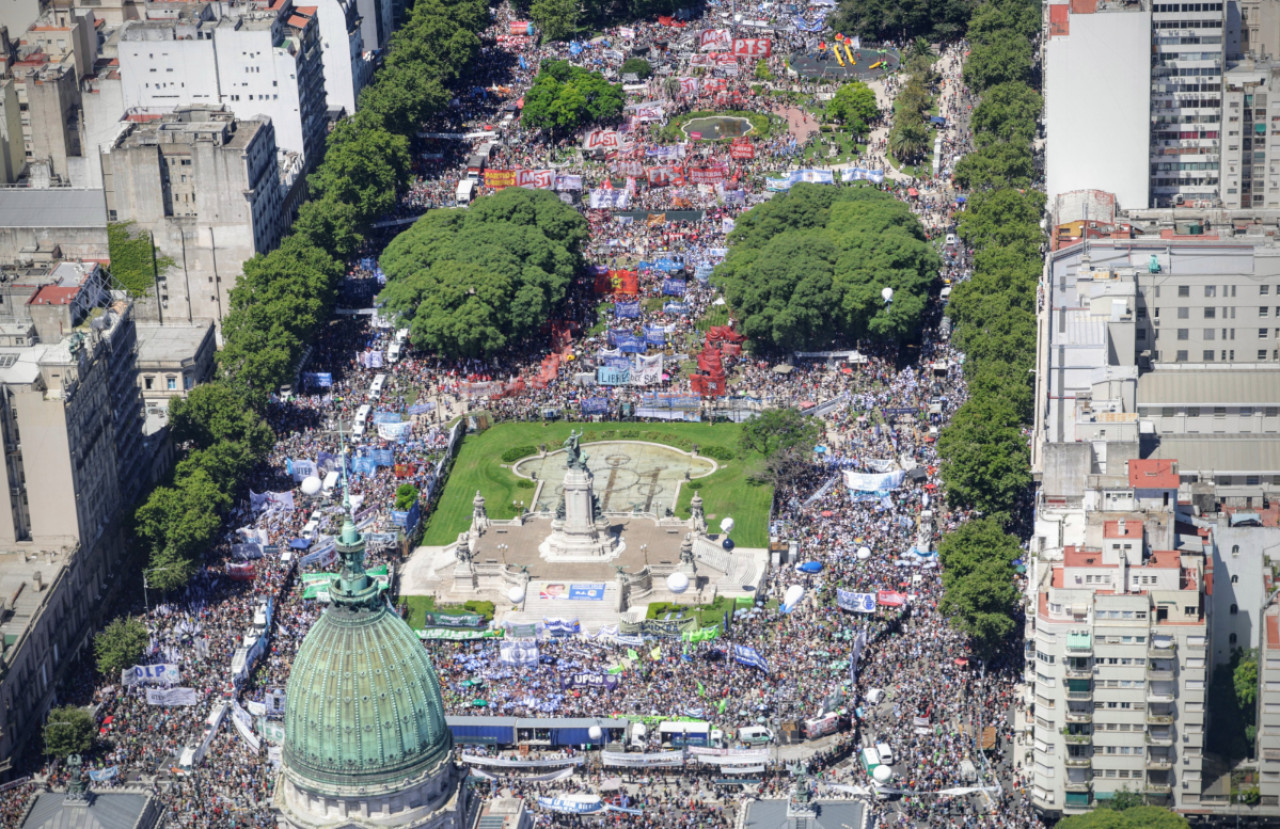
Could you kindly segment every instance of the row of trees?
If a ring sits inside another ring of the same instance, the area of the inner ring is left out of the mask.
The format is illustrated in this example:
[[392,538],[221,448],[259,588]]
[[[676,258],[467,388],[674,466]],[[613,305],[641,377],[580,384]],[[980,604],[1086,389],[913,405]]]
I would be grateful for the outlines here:
[[488,24],[487,7],[479,0],[417,0],[406,23],[393,35],[385,65],[361,97],[357,115],[339,124],[328,136],[325,159],[308,179],[311,195],[279,249],[246,262],[230,298],[230,309],[223,323],[224,349],[218,354],[220,378],[193,390],[186,400],[174,400],[170,413],[175,440],[185,451],[169,482],[154,489],[135,512],[135,532],[150,554],[145,578],[150,587],[166,591],[186,584],[198,567],[202,555],[217,539],[225,512],[243,492],[249,471],[267,455],[275,436],[262,415],[271,392],[292,380],[305,347],[329,316],[344,269],[343,262],[357,252],[363,230],[391,209],[409,174],[408,139],[424,120],[448,105],[452,86],[479,51],[478,33]]
[[890,39],[902,42],[920,37],[936,42],[951,40],[962,35],[977,4],[975,0],[842,0],[831,22],[834,31],[857,35],[877,41]]
[[932,149],[932,132],[928,119],[933,103],[932,87],[937,80],[933,65],[936,60],[929,45],[921,40],[916,40],[905,55],[904,68],[909,75],[908,81],[895,97],[893,125],[888,136],[888,150],[901,163],[913,164],[922,160]]
[[389,282],[381,295],[389,310],[407,321],[414,342],[450,358],[487,356],[534,336],[561,304],[576,273],[583,267],[581,249],[589,234],[585,218],[550,191],[510,188],[476,201],[467,211],[431,211],[391,242],[380,261]]
[[[1036,290],[1041,269],[1043,193],[1013,188],[1004,177],[984,174],[982,166],[968,163],[970,156],[957,165],[957,179],[965,168],[971,193],[967,207],[958,220],[958,232],[974,252],[973,276],[955,288],[947,312],[953,323],[952,341],[966,356],[964,368],[970,394],[938,439],[942,478],[951,504],[979,510],[982,516],[945,537],[939,550],[945,568],[943,609],[957,627],[970,635],[977,652],[991,654],[1016,630],[1018,595],[1014,582],[1016,561],[1022,552],[1018,538],[1006,532],[1031,484],[1029,452],[1025,427],[1033,415]],[[1005,147],[1030,159],[1041,97],[1021,79],[990,85],[973,82],[983,95],[972,119],[977,156],[992,147]],[[974,13],[970,38],[976,43],[1020,37],[1027,11],[1036,8],[1026,0],[991,0]]]
[[[743,213],[729,237],[730,253],[715,275],[736,315],[742,320],[742,331],[758,349],[805,350],[852,343],[862,338],[906,339],[918,332],[929,288],[941,265],[937,253],[925,238],[920,223],[907,206],[891,195],[865,185],[846,187],[798,183],[787,192]],[[885,299],[884,289],[891,289],[891,302]]]

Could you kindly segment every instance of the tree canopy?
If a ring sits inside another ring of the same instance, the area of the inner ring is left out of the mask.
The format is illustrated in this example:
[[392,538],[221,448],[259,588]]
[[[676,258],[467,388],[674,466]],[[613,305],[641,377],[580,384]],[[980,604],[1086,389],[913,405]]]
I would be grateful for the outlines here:
[[531,87],[525,94],[521,122],[530,127],[547,129],[553,132],[571,131],[588,124],[609,122],[618,119],[623,111],[624,99],[621,85],[608,83],[601,74],[571,65],[568,61],[549,59],[543,61]]
[[492,354],[513,343],[531,337],[559,306],[573,277],[582,266],[581,247],[588,234],[584,218],[550,192],[511,188],[476,201],[468,211],[433,210],[390,243],[380,261],[389,281],[381,296],[388,308],[407,322],[415,342],[449,357],[478,357]]
[[841,123],[853,134],[861,135],[867,132],[871,123],[878,119],[880,112],[874,91],[866,84],[860,81],[840,85],[828,103],[826,109],[827,117]]
[[563,41],[577,32],[581,24],[582,14],[582,4],[575,0],[534,0],[529,7],[529,15],[537,25],[545,41]]
[[1165,808],[1154,806],[1140,805],[1121,810],[1102,808],[1084,814],[1069,816],[1057,824],[1057,829],[1188,829],[1189,823],[1185,818]]
[[43,732],[45,754],[59,758],[65,758],[73,754],[84,754],[92,749],[96,725],[91,714],[83,708],[69,705],[52,709],[49,713]]
[[[743,322],[743,332],[758,347],[797,350],[852,343],[861,338],[894,339],[909,337],[919,329],[929,287],[940,265],[936,252],[926,241],[918,220],[903,203],[873,188],[801,184],[743,214],[729,238],[730,253],[715,275],[732,307]],[[893,289],[892,302],[884,302],[883,288]]]
[[859,35],[879,40],[891,39],[901,41],[923,36],[933,40],[949,40],[963,33],[976,4],[973,0],[842,0],[831,22],[836,31]]
[[118,676],[119,672],[137,663],[149,641],[149,635],[146,627],[139,617],[125,617],[116,618],[94,637],[94,649],[99,671],[108,677]]

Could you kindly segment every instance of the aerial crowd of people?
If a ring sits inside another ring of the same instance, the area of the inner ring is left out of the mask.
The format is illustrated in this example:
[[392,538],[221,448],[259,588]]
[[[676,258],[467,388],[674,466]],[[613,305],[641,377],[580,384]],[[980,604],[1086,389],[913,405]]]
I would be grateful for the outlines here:
[[[947,504],[938,484],[936,431],[966,398],[962,356],[947,343],[941,298],[935,289],[919,346],[908,350],[862,342],[857,361],[790,360],[789,370],[750,354],[725,357],[728,397],[750,397],[756,406],[813,407],[838,398],[844,403],[821,415],[825,438],[809,469],[778,486],[773,532],[797,542],[801,560],[822,565],[814,574],[776,567],[757,588],[757,603],[708,641],[650,640],[614,689],[562,689],[561,671],[606,671],[635,647],[606,637],[543,637],[536,666],[504,664],[497,640],[427,641],[449,714],[470,714],[481,695],[490,714],[516,716],[682,716],[709,719],[731,736],[745,726],[806,720],[841,710],[839,733],[815,743],[803,761],[818,797],[860,797],[889,826],[1029,827],[1039,825],[1014,764],[1014,716],[1024,655],[1020,641],[983,663],[937,611],[942,590],[936,555],[938,537],[971,517]],[[194,689],[195,705],[148,704],[145,687],[85,672],[64,699],[93,706],[100,746],[89,759],[95,788],[143,784],[156,790],[179,827],[274,827],[270,805],[281,752],[269,701],[285,686],[297,648],[325,606],[302,576],[337,568],[330,544],[345,513],[332,473],[348,448],[356,459],[347,485],[355,517],[370,542],[365,564],[393,568],[404,560],[396,532],[409,518],[392,509],[397,488],[408,482],[425,494],[444,485],[441,461],[456,449],[455,416],[480,408],[496,420],[623,417],[636,389],[583,385],[580,365],[610,345],[604,332],[588,333],[601,296],[594,275],[586,273],[561,312],[575,356],[545,378],[545,350],[533,342],[489,360],[448,360],[412,348],[394,321],[375,314],[342,314],[314,345],[299,388],[272,401],[269,417],[279,439],[225,537],[188,588],[150,600],[144,614],[151,638],[142,663],[179,665],[181,687]],[[625,162],[581,152],[581,137],[552,136],[501,119],[531,83],[542,59],[559,58],[617,75],[622,51],[639,47],[657,71],[644,94],[667,98],[658,120],[631,119],[618,131],[637,148],[679,146],[687,165],[726,165],[723,182],[629,187],[631,210],[665,215],[658,220],[583,206],[592,234],[584,252],[590,267],[603,272],[666,258],[675,267],[640,271],[634,295],[643,309],[631,325],[663,328],[666,364],[674,366],[700,347],[707,318],[733,325],[706,272],[722,256],[735,216],[770,197],[765,178],[820,163],[803,159],[817,138],[814,116],[803,107],[834,86],[788,73],[787,55],[813,48],[813,35],[778,29],[767,65],[772,79],[762,93],[753,63],[708,69],[711,91],[672,95],[666,80],[688,69],[679,40],[722,22],[728,4],[710,0],[702,20],[639,22],[607,31],[602,42],[574,46],[488,37],[459,103],[425,133],[486,135],[485,139],[423,138],[413,185],[349,266],[343,305],[369,307],[379,287],[377,253],[409,220],[428,209],[450,207],[474,147],[493,141],[492,168],[548,168],[582,177],[579,197],[626,172]],[[607,820],[646,829],[729,826],[744,796],[786,796],[796,761],[773,758],[750,786],[733,785],[707,770],[652,769],[639,776],[597,768],[548,782],[500,773],[481,789],[521,797],[599,791],[606,779],[636,813],[611,812]],[[939,175],[919,178],[897,172],[875,140],[857,166],[885,172],[881,187],[907,202],[946,256],[938,287],[968,278],[970,255],[948,235],[963,201],[946,172],[968,147],[967,114],[974,103],[961,78],[965,45],[958,42],[941,51],[939,111],[946,117]],[[786,126],[754,146],[754,158],[731,158],[728,143],[663,141],[657,133],[680,113],[727,109],[772,113]],[[893,746],[897,798],[871,798],[856,750],[873,742]],[[36,780],[0,792],[0,824],[14,825],[34,787],[66,780],[62,764],[35,767]],[[919,471],[888,495],[853,492],[841,480],[843,471],[881,472],[890,467]],[[216,703],[232,697],[260,727],[255,741],[227,724],[206,736],[206,715]],[[864,614],[839,607],[836,590],[905,596]],[[241,667],[236,652],[268,606],[267,646]],[[681,310],[669,313],[655,302],[674,275],[686,281]],[[806,587],[806,599],[789,614],[771,608],[794,583]],[[689,382],[671,370],[649,390],[693,395]],[[729,644],[748,645],[764,658],[769,670],[731,659]],[[539,825],[572,825],[594,821],[535,808]],[[508,33],[515,14],[505,2],[497,10],[490,35]],[[357,441],[352,426],[364,405],[376,412]],[[892,100],[895,78],[872,80],[883,102]],[[183,765],[183,749],[204,746],[201,762]],[[324,479],[323,490],[307,495],[299,485],[310,477]],[[583,413],[587,398],[606,399],[605,409]],[[979,734],[994,726],[995,744],[983,750]]]

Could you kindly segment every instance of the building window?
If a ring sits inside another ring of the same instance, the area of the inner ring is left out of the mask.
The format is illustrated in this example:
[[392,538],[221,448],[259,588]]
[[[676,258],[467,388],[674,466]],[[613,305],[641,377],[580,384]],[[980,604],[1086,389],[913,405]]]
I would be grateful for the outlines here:
[[154,378],[150,377],[146,377],[144,381],[146,390],[151,390],[153,387]]
[[1238,614],[1238,605],[1233,603],[1230,607],[1230,615],[1234,615]]
[[1231,577],[1231,583],[1234,584],[1238,583],[1238,575],[1233,574]]
[[1269,306],[1260,306],[1259,309],[1259,317],[1264,318],[1268,317],[1269,310]]
[[1216,307],[1203,307],[1203,313],[1204,319],[1212,319],[1216,318]]
[[1177,310],[1177,319],[1189,319],[1189,307],[1179,307]]
[[1211,362],[1215,361],[1215,352],[1212,350],[1204,350],[1202,353],[1202,362]]
[[1236,644],[1238,638],[1236,633],[1231,633],[1229,636],[1229,644],[1233,645]]
[[1189,329],[1181,328],[1177,330],[1177,340],[1189,340]]
[[1188,359],[1188,351],[1184,350],[1176,350],[1175,362],[1186,362]]
[[176,390],[177,386],[176,382],[176,378],[172,377],[168,377],[166,380],[166,386],[167,390]]
[[1212,285],[1204,286],[1204,296],[1207,298],[1211,298],[1216,296],[1216,286]]
[[1190,291],[1189,286],[1183,285],[1178,287],[1178,297],[1189,297]]
[[1260,285],[1259,288],[1259,295],[1264,296],[1269,295],[1270,291],[1270,285]]

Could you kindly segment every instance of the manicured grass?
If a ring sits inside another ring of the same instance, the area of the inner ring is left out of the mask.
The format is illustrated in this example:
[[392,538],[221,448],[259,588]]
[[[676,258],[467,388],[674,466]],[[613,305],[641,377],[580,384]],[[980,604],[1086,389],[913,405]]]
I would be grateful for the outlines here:
[[462,605],[454,604],[437,605],[434,597],[429,595],[417,596],[402,596],[400,602],[408,606],[409,612],[407,620],[411,629],[420,631],[425,625],[425,617],[427,613],[437,612],[458,615],[466,613],[477,613],[482,616],[488,621],[492,620],[495,610],[494,603],[485,601],[469,601]]
[[725,612],[732,613],[736,606],[734,599],[724,596],[719,596],[711,604],[703,605],[682,605],[664,602],[653,602],[649,604],[646,617],[650,619],[659,619],[664,618],[669,614],[674,618],[680,618],[690,612],[694,613],[697,617],[699,627],[705,627],[722,622]]
[[[641,440],[664,444],[687,451],[695,442],[703,447],[718,446],[732,451],[736,459],[718,462],[719,468],[712,475],[698,479],[708,523],[714,532],[722,518],[730,515],[735,519],[734,540],[744,547],[765,547],[768,542],[768,520],[772,499],[772,486],[748,481],[749,469],[761,460],[757,454],[742,458],[739,441],[742,425],[729,423],[603,423],[523,422],[499,424],[481,433],[466,436],[436,510],[429,517],[422,544],[429,546],[448,545],[470,526],[472,503],[477,489],[485,496],[488,514],[497,520],[516,517],[515,499],[530,504],[534,493],[527,480],[517,477],[501,459],[502,452],[513,446],[548,444],[548,449],[559,449],[572,428],[585,431],[583,444],[603,440]],[[682,486],[676,514],[687,518],[694,490]]]
[[[784,120],[774,115],[750,111],[730,110],[721,111],[698,111],[684,114],[672,119],[660,134],[660,140],[671,142],[690,140],[681,128],[690,121],[708,117],[738,117],[746,119],[754,126],[748,137],[754,140],[766,140],[773,137],[778,129],[785,130],[786,126]],[[718,140],[728,142],[733,139],[725,138]]]

